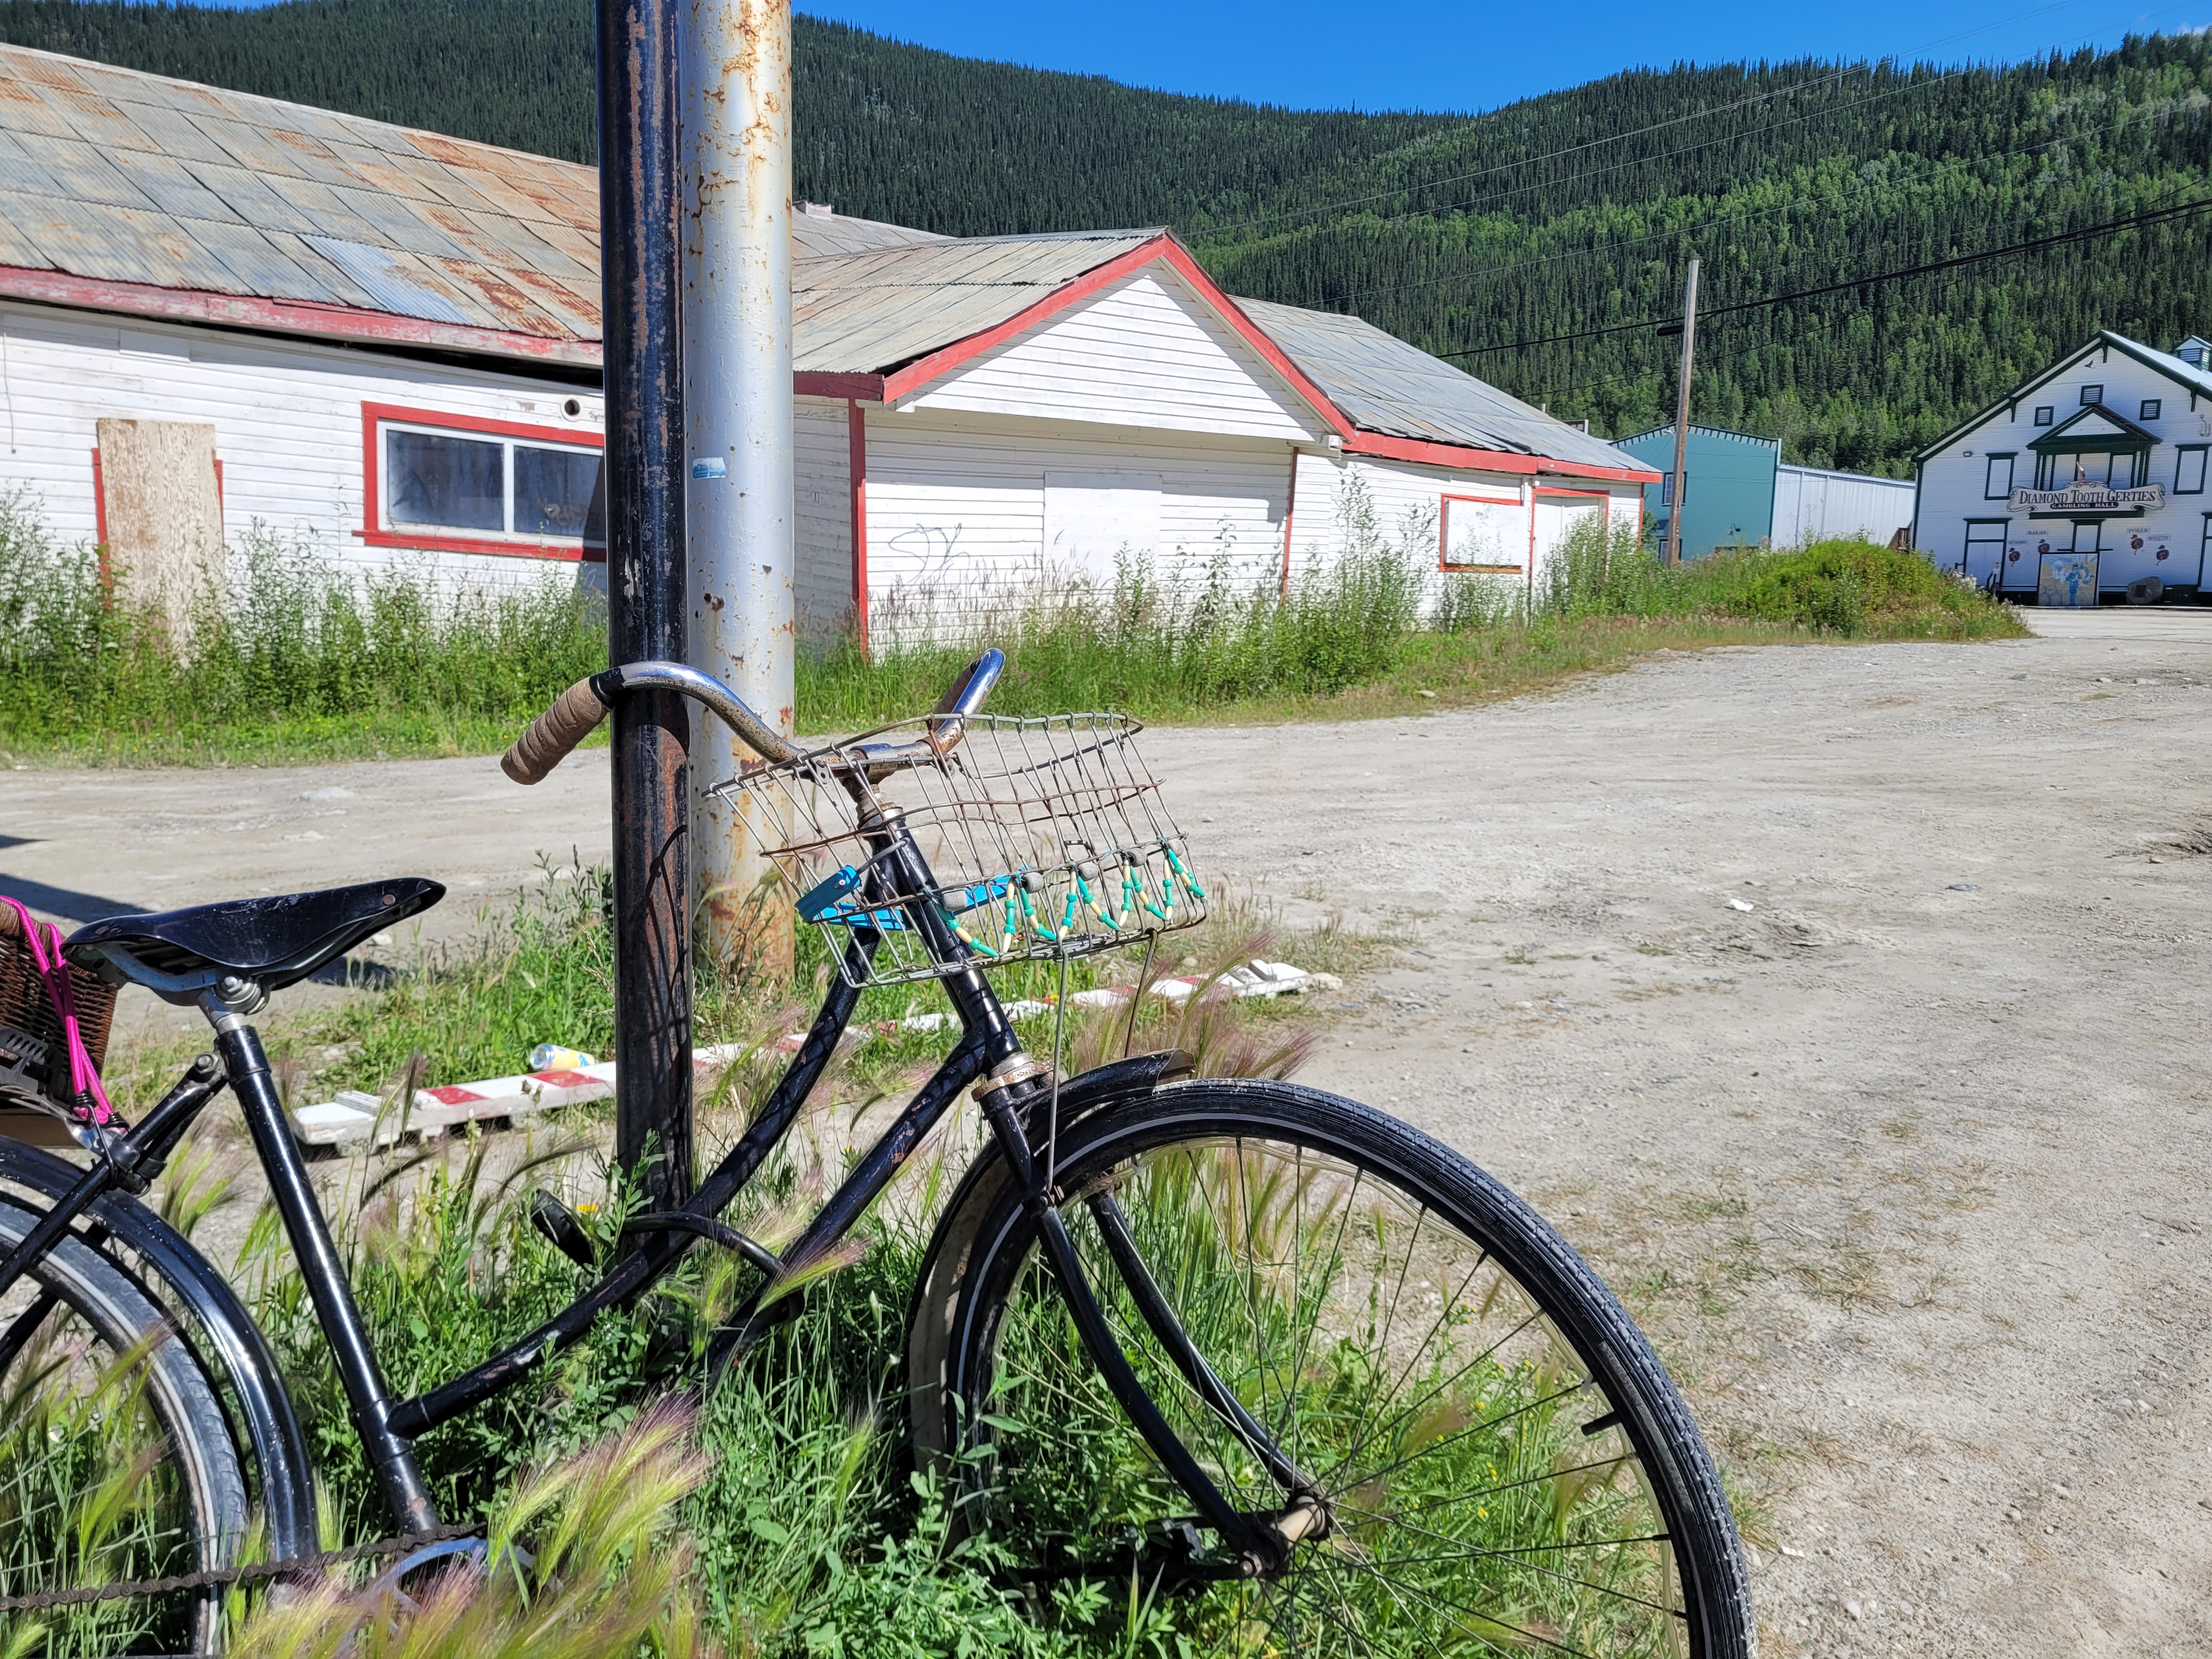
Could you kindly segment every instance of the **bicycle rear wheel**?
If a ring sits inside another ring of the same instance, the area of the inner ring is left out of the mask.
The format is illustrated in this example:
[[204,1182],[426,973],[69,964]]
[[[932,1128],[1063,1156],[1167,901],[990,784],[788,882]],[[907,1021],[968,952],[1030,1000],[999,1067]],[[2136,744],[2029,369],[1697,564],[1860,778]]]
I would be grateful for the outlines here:
[[1325,1510],[1276,1575],[1243,1579],[1133,1431],[1088,1357],[1004,1174],[970,1183],[919,1298],[910,1343],[918,1445],[965,1452],[956,1465],[965,1525],[988,1534],[1036,1589],[1079,1578],[1156,1581],[1184,1588],[1171,1616],[1203,1649],[1218,1652],[1413,1656],[1539,1650],[1589,1655],[1675,1653],[1730,1659],[1753,1650],[1747,1583],[1721,1483],[1686,1408],[1620,1304],[1530,1207],[1449,1149],[1367,1108],[1289,1084],[1220,1081],[1182,1085],[1061,1129],[1061,1212],[1119,1342],[1180,1437],[1246,1515],[1279,1513],[1291,1496],[1282,1475],[1177,1365],[1115,1256],[1132,1242],[1160,1297],[1218,1379]]
[[[246,1486],[220,1402],[197,1358],[144,1286],[113,1257],[73,1235],[63,1240],[0,1300],[0,1595],[14,1597],[77,1587],[181,1575],[229,1564],[248,1524]],[[45,1626],[45,1637],[28,1651],[45,1659],[78,1655],[215,1653],[221,1639],[220,1593],[204,1590],[15,1615],[15,1620]],[[14,1247],[35,1223],[29,1210],[0,1201],[0,1254]],[[0,1614],[0,1647],[11,1633],[9,1615]]]

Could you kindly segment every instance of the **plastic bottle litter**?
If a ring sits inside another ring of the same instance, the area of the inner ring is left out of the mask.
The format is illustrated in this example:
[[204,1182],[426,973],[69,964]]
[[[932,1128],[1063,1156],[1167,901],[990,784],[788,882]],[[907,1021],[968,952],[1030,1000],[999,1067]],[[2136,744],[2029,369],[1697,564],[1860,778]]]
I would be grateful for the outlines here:
[[562,1070],[575,1070],[598,1063],[595,1056],[589,1053],[552,1043],[539,1043],[529,1053],[528,1062],[532,1073]]

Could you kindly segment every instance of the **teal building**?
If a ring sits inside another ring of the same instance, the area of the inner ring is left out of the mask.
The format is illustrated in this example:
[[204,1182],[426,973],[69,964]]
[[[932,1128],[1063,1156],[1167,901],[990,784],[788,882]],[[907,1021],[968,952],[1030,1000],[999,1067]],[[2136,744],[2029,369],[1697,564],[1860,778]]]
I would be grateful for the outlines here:
[[[1680,551],[1685,558],[1699,556],[1722,547],[1758,545],[1771,536],[1781,449],[1778,441],[1693,425],[1688,430],[1685,470],[1687,481]],[[1673,507],[1674,429],[1667,426],[1614,441],[1616,447],[1662,472],[1662,483],[1645,487],[1645,523],[1663,546]]]
[[[1745,546],[1799,547],[1833,537],[1859,537],[1886,544],[1913,522],[1915,486],[1912,482],[1782,464],[1778,441],[1696,425],[1688,429],[1686,456],[1686,502],[1681,549],[1684,558],[1698,557],[1721,548]],[[1616,447],[1662,473],[1662,483],[1644,487],[1644,524],[1663,544],[1672,506],[1674,429],[1669,425],[1615,441]]]

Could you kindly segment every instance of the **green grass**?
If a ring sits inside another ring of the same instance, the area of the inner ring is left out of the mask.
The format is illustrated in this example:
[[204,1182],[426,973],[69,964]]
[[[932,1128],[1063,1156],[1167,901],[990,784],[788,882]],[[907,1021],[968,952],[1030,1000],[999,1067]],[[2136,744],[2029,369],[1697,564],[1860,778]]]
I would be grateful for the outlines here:
[[1653,651],[1826,641],[1966,640],[2023,636],[2018,617],[1911,553],[1841,540],[1794,552],[1716,554],[1669,572],[1632,537],[1583,531],[1571,538],[1550,567],[1548,586],[1531,599],[1519,580],[1458,575],[1425,599],[1416,559],[1357,527],[1341,562],[1279,592],[1268,586],[1239,595],[1216,579],[1194,596],[1160,589],[1144,571],[1125,571],[1110,597],[1084,593],[1037,596],[968,619],[950,640],[884,642],[867,656],[848,643],[801,661],[799,704],[808,730],[857,730],[927,708],[981,646],[999,644],[1009,662],[991,707],[1011,715],[1109,708],[1164,723],[1232,724],[1371,717],[1529,693],[1581,674],[1620,668]]
[[[777,1328],[688,1417],[656,1406],[696,1384],[706,1334],[757,1281],[742,1263],[702,1250],[635,1307],[614,1311],[511,1391],[421,1438],[417,1455],[443,1513],[488,1518],[496,1543],[523,1542],[537,1555],[477,1591],[448,1584],[410,1612],[333,1583],[300,1602],[242,1608],[240,1652],[336,1654],[346,1632],[374,1626],[390,1659],[706,1650],[774,1659],[931,1659],[959,1653],[1078,1659],[1266,1653],[1265,1616],[1228,1591],[1160,1600],[1124,1583],[1067,1584],[1024,1605],[1000,1577],[1001,1544],[1037,1527],[1104,1538],[1160,1503],[1158,1472],[1120,1430],[1061,1322],[1018,1321],[1010,1368],[1030,1382],[1011,1395],[998,1531],[968,1536],[947,1484],[912,1472],[905,1436],[904,1320],[929,1228],[979,1131],[968,1109],[916,1156]],[[1331,1203],[1372,1205],[1309,1167],[1270,1176],[1205,1162],[1132,1180],[1123,1194],[1200,1342],[1257,1404],[1297,1388],[1309,1452],[1332,1461],[1361,1445],[1387,1476],[1354,1501],[1424,1509],[1431,1531],[1479,1551],[1528,1536],[1540,1509],[1562,1543],[1641,1531],[1629,1482],[1523,1492],[1565,1455],[1589,1461],[1583,1413],[1562,1408],[1541,1347],[1439,1346],[1406,1386],[1438,1395],[1370,1435],[1371,1383],[1402,1360],[1366,1297],[1404,1272],[1336,1273],[1354,1255]],[[540,1185],[578,1206],[605,1257],[629,1200],[603,1158],[605,1110],[586,1106],[515,1133],[349,1158],[325,1204],[385,1372],[402,1395],[443,1380],[544,1322],[592,1277],[538,1237],[523,1206]],[[585,869],[532,889],[516,919],[386,990],[271,1030],[289,1089],[305,1087],[320,1044],[325,1084],[441,1064],[507,1070],[519,1045],[605,1005],[604,875]],[[381,1501],[349,1425],[332,1358],[271,1212],[251,1227],[234,1269],[284,1368],[312,1443],[330,1544],[383,1532]],[[843,1151],[938,1061],[950,1035],[930,1032],[842,1051],[792,1135],[730,1214],[732,1224],[781,1249],[834,1182]],[[1206,1075],[1288,1075],[1307,1048],[1296,1005],[1146,1003],[1133,1033],[1114,1010],[1072,1019],[1066,1048],[1071,1073],[1134,1047],[1189,1048]],[[1333,929],[1276,938],[1251,908],[1226,900],[1204,927],[1169,937],[1161,966],[1216,972],[1259,952],[1340,973],[1362,967],[1379,947]],[[1513,1565],[1492,1589],[1516,1616],[1569,1634],[1592,1633],[1587,1590]],[[788,988],[701,988],[721,1034],[766,1037],[798,1020]],[[50,1411],[0,1442],[0,1493],[58,1472],[46,1444],[82,1432]],[[705,1158],[736,1133],[780,1060],[738,1068],[701,1117]],[[161,1205],[185,1229],[212,1200],[202,1146],[180,1155]],[[1236,1238],[1282,1238],[1287,1206],[1303,1206],[1297,1266],[1268,1244],[1258,1278],[1237,1279]],[[1329,1338],[1284,1371],[1285,1331],[1327,1307]],[[60,1513],[103,1486],[97,1456],[48,1501]],[[26,1654],[103,1649],[66,1619]],[[1356,1583],[1345,1593],[1364,1620],[1407,1617]],[[1222,1181],[1242,1195],[1242,1234],[1223,1231]],[[1446,1651],[1458,1635],[1444,1620],[1418,1650]],[[1095,963],[1097,978],[1125,979],[1135,964]],[[1456,1501],[1492,1486],[1502,1501]],[[821,953],[800,961],[802,992]]]
[[166,615],[114,601],[92,548],[59,545],[22,493],[0,494],[0,751],[12,760],[113,764],[245,763],[482,752],[500,748],[559,690],[605,664],[605,616],[555,579],[496,595],[445,590],[422,572],[402,567],[356,585],[331,570],[316,554],[254,526],[237,539],[224,581],[182,598],[188,638],[173,638]]
[[[1390,543],[1354,491],[1338,557],[1291,583],[1241,587],[1218,560],[1195,581],[1169,583],[1150,565],[1127,565],[1110,588],[1026,592],[919,625],[920,601],[884,606],[871,652],[847,640],[803,652],[797,667],[797,723],[809,734],[856,731],[926,711],[982,646],[998,645],[1009,659],[993,711],[1025,715],[1109,708],[1160,722],[1238,723],[1366,717],[1537,690],[1569,677],[1622,666],[1648,651],[1809,641],[2018,637],[2019,618],[1915,556],[1854,542],[1829,542],[1799,552],[1719,554],[1668,572],[1631,537],[1580,532],[1552,562],[1547,588],[1464,575],[1430,586],[1422,526]],[[0,496],[0,760],[15,763],[234,764],[497,752],[560,690],[605,662],[604,611],[554,574],[497,596],[444,590],[422,572],[401,568],[354,582],[257,526],[239,539],[222,584],[191,597],[189,639],[175,641],[161,617],[111,602],[92,549],[58,545],[21,494]]]

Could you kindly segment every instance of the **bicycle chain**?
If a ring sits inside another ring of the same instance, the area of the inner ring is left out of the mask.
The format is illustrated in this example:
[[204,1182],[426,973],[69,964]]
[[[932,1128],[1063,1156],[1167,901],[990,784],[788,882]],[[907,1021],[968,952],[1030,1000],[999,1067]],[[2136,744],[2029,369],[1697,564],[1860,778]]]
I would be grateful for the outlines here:
[[42,1611],[55,1607],[129,1599],[185,1590],[208,1589],[283,1576],[362,1559],[405,1553],[427,1545],[478,1535],[483,1530],[481,1524],[450,1525],[325,1552],[272,1562],[212,1569],[169,1577],[66,1589],[0,1599],[0,1614]]

